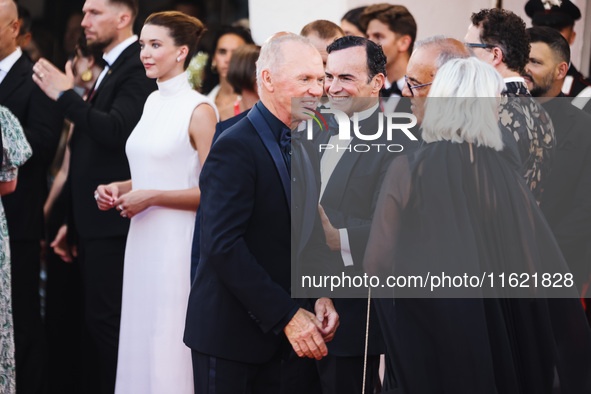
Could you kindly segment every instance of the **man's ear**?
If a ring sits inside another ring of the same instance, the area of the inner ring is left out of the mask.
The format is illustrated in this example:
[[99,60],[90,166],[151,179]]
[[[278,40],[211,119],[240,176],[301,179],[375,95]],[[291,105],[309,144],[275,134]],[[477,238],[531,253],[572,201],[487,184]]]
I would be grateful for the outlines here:
[[410,46],[412,40],[410,36],[408,35],[401,35],[397,40],[397,44],[398,52],[400,53],[407,52]]
[[569,66],[567,62],[562,62],[557,65],[557,66],[555,70],[555,80],[561,80],[565,78],[567,74]]
[[117,29],[121,30],[127,27],[131,24],[133,24],[133,19],[132,19],[130,11],[126,10],[119,13],[118,20]]
[[273,93],[274,91],[274,86],[271,74],[269,70],[268,69],[264,69],[263,71],[262,69],[261,77],[263,86],[268,92]]
[[504,55],[500,47],[493,47],[491,51],[493,56],[492,63],[493,66],[495,67],[504,62]]
[[[379,92],[384,85],[385,81],[385,75],[381,73],[377,73],[373,78],[371,82],[372,86],[372,92],[373,94],[378,93],[379,95]],[[393,82],[396,83],[396,81]]]

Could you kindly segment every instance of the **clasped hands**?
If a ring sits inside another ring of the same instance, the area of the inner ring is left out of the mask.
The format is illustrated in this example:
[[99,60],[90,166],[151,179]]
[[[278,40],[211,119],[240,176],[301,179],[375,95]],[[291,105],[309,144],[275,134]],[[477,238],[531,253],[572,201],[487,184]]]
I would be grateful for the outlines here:
[[339,324],[339,317],[330,298],[321,298],[316,301],[314,314],[304,309],[300,308],[284,329],[285,334],[298,356],[312,358],[319,360],[328,354],[327,348],[325,342],[332,340]]
[[149,201],[152,194],[150,190],[132,190],[122,194],[119,187],[116,182],[106,185],[99,185],[94,193],[94,197],[100,210],[106,211],[110,209],[115,208],[119,211],[121,216],[125,218],[131,218],[144,210],[150,206]]

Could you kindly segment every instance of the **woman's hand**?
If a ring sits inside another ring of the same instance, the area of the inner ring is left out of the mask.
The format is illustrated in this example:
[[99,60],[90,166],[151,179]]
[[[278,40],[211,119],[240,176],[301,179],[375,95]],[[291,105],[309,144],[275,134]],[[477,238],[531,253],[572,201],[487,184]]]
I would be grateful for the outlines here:
[[115,202],[119,197],[119,189],[116,183],[112,183],[107,185],[99,185],[94,193],[95,198],[99,209],[105,211],[115,207]]
[[131,218],[151,206],[151,202],[155,194],[154,190],[132,190],[114,202],[114,206],[120,211],[120,215],[123,217]]

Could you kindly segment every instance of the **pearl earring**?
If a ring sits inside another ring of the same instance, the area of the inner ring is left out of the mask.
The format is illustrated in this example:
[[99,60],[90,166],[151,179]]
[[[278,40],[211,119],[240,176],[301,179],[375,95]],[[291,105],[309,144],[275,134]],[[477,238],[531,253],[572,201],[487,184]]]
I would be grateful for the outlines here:
[[180,57],[177,57],[176,60],[176,62],[180,62]]

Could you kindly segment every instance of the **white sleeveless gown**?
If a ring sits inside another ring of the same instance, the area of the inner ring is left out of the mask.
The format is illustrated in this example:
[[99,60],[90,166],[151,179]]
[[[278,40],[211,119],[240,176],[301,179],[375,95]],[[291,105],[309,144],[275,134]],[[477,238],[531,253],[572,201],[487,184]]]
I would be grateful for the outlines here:
[[[124,269],[122,310],[116,384],[116,394],[194,394],[191,350],[183,342],[183,336],[190,284],[190,259],[196,212],[178,210],[153,206],[132,218],[126,246]],[[141,119],[127,141],[126,150],[131,172],[133,189],[181,190],[198,186],[200,167],[197,151],[192,148],[188,132],[189,122],[195,107],[202,103],[214,104],[205,97],[190,88],[186,75],[182,74],[157,85],[160,89],[151,94],[146,102]]]

